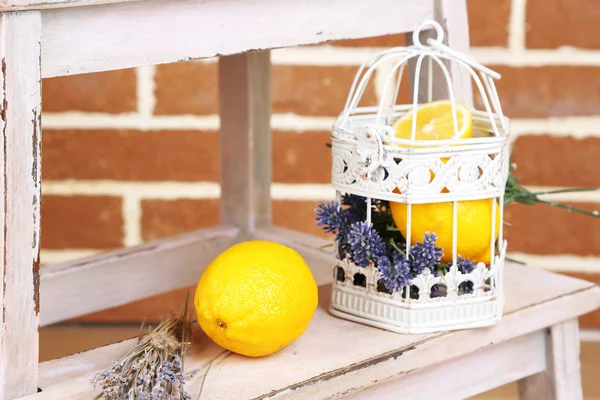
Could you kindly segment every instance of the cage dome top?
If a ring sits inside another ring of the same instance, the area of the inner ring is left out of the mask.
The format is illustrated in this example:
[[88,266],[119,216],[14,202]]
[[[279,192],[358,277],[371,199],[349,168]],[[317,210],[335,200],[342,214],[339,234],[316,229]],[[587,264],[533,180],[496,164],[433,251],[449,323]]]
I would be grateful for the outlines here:
[[[484,66],[467,54],[460,53],[444,44],[444,31],[437,21],[425,21],[414,31],[412,45],[387,49],[366,60],[357,71],[343,110],[334,123],[331,137],[333,154],[332,179],[334,188],[339,191],[387,200],[418,203],[423,202],[479,199],[502,196],[508,175],[508,158],[509,120],[503,114],[494,80],[501,78],[498,73]],[[413,91],[411,104],[397,104],[402,78],[408,65]],[[471,80],[475,89],[474,94],[481,109],[473,108],[455,89],[461,80]],[[379,97],[377,105],[359,106],[368,85],[377,81]],[[421,33],[432,28],[436,34],[424,43],[420,40]]]
[[[494,137],[508,136],[508,119],[504,117],[494,81],[501,78],[498,73],[484,66],[467,54],[458,52],[444,44],[444,31],[437,21],[425,21],[412,33],[413,45],[393,48],[383,51],[366,60],[359,69],[353,82],[343,110],[334,124],[334,132],[342,135],[350,131],[354,131],[353,127],[369,125],[380,133],[387,143],[420,147],[431,146],[431,142],[423,143],[414,137],[410,139],[401,139],[394,137],[391,124],[397,117],[418,107],[420,103],[432,101],[434,88],[447,90],[447,101],[452,105],[453,113],[456,117],[455,106],[461,102],[455,97],[454,85],[457,73],[470,77],[476,88],[484,110],[472,110],[473,122],[479,128],[488,130]],[[418,88],[424,74],[428,74],[428,99],[419,99],[418,90],[414,91],[411,104],[396,104],[403,74],[408,63],[413,63],[415,72],[412,77],[412,88]],[[376,71],[384,74],[383,78],[378,76],[377,80],[384,83],[378,105],[359,106],[367,87],[374,80]],[[420,34],[429,28],[434,28],[437,37],[427,39],[425,44],[420,41]],[[451,144],[456,137],[444,141],[436,140],[436,145]],[[441,73],[442,79],[436,79],[433,73],[436,69]],[[472,138],[469,144],[482,142],[477,138]],[[456,128],[457,122],[455,117],[453,122]]]

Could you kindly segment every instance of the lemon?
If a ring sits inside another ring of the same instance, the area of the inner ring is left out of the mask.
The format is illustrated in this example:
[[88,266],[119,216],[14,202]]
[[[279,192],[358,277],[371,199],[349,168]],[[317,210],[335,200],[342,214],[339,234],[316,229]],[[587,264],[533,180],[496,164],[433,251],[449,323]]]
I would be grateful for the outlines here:
[[[417,107],[416,112],[412,109],[404,114],[397,120],[392,127],[396,138],[410,140],[412,139],[413,121],[416,114],[416,121],[415,140],[447,140],[455,137],[455,132],[453,118],[452,103],[448,100],[441,100],[422,104]],[[472,137],[472,114],[466,106],[455,101],[455,106],[457,121],[458,137],[462,139]],[[406,147],[405,145],[396,144],[397,146]]]
[[[490,246],[492,235],[492,199],[479,200],[458,202],[457,219],[457,253],[463,257],[478,262],[490,263]],[[415,111],[411,110],[403,115],[393,124],[395,138],[412,140],[412,129],[413,121],[416,115],[415,140],[447,140],[455,137],[452,104],[449,100],[441,100],[419,105]],[[438,202],[440,203],[413,204],[411,211],[411,245],[423,240],[425,233],[434,231],[438,236],[437,245],[443,249],[442,261],[447,263],[452,261],[453,202]],[[471,138],[473,134],[472,112],[463,104],[455,103],[459,139]],[[403,234],[406,235],[407,219],[407,204],[403,203],[390,202],[390,208],[394,221]],[[497,238],[500,224],[500,207],[497,203],[494,233],[494,242]],[[441,158],[442,162],[446,163],[448,158]],[[400,147],[413,147],[404,145],[395,144]],[[445,187],[441,192],[449,192]],[[431,171],[431,180],[435,177]],[[401,192],[396,188],[395,193]]]
[[201,276],[196,289],[194,303],[199,325],[209,338],[222,347],[236,353],[252,357],[266,356],[283,348],[301,336],[306,329],[314,314],[318,303],[318,289],[311,271],[301,256],[294,250],[281,244],[261,240],[244,242],[234,245],[215,258]]
[[[458,202],[457,219],[457,254],[477,262],[490,263],[490,247],[492,231],[492,209],[494,200],[490,199],[466,201]],[[411,211],[411,246],[417,241],[422,241],[426,232],[435,232],[438,237],[436,244],[443,249],[442,261],[447,263],[452,261],[453,215],[453,202],[438,202],[440,203],[413,204]],[[390,207],[394,222],[404,235],[406,235],[407,219],[407,204],[391,202]],[[497,238],[500,225],[500,207],[496,202],[494,242]]]

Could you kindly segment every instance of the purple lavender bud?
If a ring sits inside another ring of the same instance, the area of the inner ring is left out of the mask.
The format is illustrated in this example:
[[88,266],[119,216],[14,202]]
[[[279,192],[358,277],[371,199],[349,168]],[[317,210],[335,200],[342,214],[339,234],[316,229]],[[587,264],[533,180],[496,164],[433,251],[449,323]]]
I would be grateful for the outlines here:
[[339,232],[347,217],[345,214],[345,210],[342,210],[338,203],[334,201],[327,202],[324,202],[318,205],[315,211],[317,215],[316,222],[317,220],[317,226],[322,226],[324,231],[328,233],[332,231],[334,233]]
[[386,288],[390,291],[401,291],[404,287],[409,285],[411,279],[410,262],[403,256],[399,252],[395,250],[393,256],[393,264],[387,256],[380,257],[377,263],[378,270],[380,271],[381,277]]
[[412,276],[415,277],[421,273],[426,268],[433,268],[439,263],[443,255],[442,248],[436,246],[437,234],[427,232],[424,237],[424,242],[416,242],[415,245],[410,248],[410,253],[412,257],[411,270]]
[[[461,273],[466,274],[470,273],[474,270],[476,266],[476,262],[458,255],[457,260],[457,268]],[[473,293],[474,287],[473,282],[469,281],[465,281],[459,285],[459,289],[465,293]],[[449,266],[453,265],[449,262]]]
[[372,261],[377,264],[378,259],[386,255],[386,248],[378,232],[373,228],[372,224],[365,221],[361,221],[350,225],[350,229],[346,238],[351,256],[353,262],[358,266],[365,267]]

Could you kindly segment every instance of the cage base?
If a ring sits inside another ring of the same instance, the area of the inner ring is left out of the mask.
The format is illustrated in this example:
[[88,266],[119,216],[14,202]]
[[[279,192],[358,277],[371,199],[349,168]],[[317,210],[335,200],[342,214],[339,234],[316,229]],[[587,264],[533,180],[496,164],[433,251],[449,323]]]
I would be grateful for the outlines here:
[[394,332],[408,334],[421,334],[483,327],[495,325],[502,317],[504,305],[504,299],[502,295],[493,297],[473,298],[440,301],[439,303],[422,306],[416,302],[410,305],[394,302],[357,290],[339,287],[334,284],[332,288],[332,294],[329,312],[336,317]]

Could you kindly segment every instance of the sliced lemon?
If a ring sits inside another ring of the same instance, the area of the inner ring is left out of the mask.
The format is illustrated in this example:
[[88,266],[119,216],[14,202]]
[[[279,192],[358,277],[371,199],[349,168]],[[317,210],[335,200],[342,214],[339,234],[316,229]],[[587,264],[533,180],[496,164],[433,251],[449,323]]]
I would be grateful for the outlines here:
[[[448,100],[440,100],[419,105],[416,110],[410,110],[400,117],[393,125],[394,134],[397,139],[412,140],[413,120],[416,114],[416,127],[415,140],[447,140],[455,137],[455,127],[453,117],[452,103]],[[458,137],[462,139],[472,137],[472,115],[469,109],[465,105],[455,102],[455,108],[457,120]],[[404,145],[395,144],[401,147],[407,147]]]

